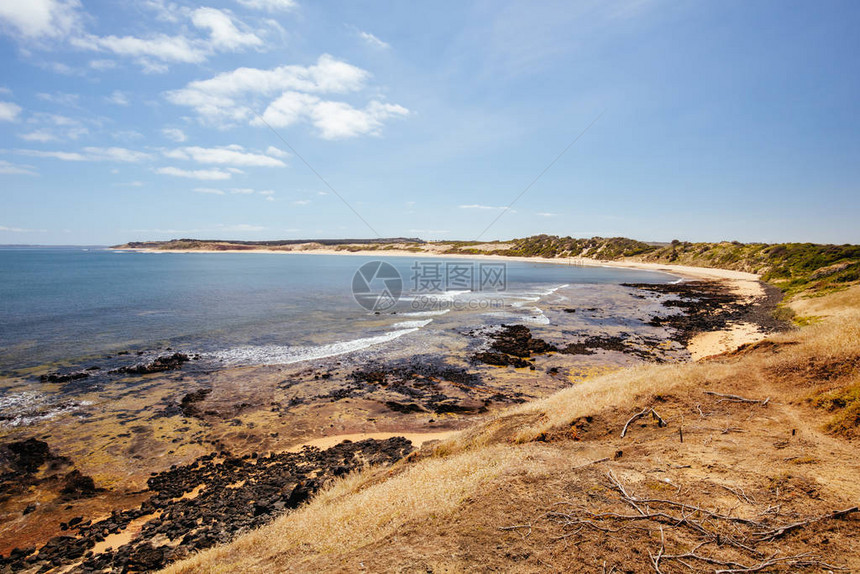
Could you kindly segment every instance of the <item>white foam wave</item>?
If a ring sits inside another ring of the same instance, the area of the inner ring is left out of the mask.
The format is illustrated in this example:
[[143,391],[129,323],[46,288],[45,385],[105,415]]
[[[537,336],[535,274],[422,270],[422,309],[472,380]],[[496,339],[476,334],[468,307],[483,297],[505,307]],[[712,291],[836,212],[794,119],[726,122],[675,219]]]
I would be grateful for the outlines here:
[[346,354],[366,349],[370,347],[391,341],[418,330],[417,326],[392,331],[379,335],[317,346],[281,346],[275,345],[238,347],[214,353],[210,356],[232,365],[241,364],[256,365],[279,364],[290,364],[309,360],[313,360]]
[[452,309],[443,309],[441,310],[435,310],[423,311],[409,312],[400,314],[401,316],[414,317],[434,316],[443,315],[449,312]]
[[433,321],[433,319],[425,319],[427,320],[408,321],[395,323],[392,327],[394,329],[404,329],[419,328],[423,327],[427,325]]
[[534,315],[521,318],[522,321],[531,324],[546,325],[550,323],[550,321],[543,311],[536,307],[529,309],[534,313]]
[[568,284],[565,284],[550,288],[543,292],[543,296],[547,296],[553,294],[560,289],[565,288],[571,286]]

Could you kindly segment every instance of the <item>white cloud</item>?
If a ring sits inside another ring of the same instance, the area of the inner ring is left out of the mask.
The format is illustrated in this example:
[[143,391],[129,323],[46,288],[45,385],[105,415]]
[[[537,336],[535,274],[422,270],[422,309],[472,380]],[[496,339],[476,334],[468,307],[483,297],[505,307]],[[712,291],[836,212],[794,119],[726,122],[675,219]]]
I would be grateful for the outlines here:
[[272,190],[264,190],[259,192],[262,195],[267,196],[271,196],[275,194],[276,192]]
[[490,210],[503,210],[507,207],[499,206],[490,206],[478,204],[468,204],[466,205],[460,205],[459,208],[462,209],[469,209]]
[[37,175],[32,166],[26,165],[14,164],[4,160],[0,160],[0,174],[7,175]]
[[[397,116],[405,116],[409,114],[408,110],[402,106],[374,101],[370,102],[364,109],[357,109],[344,102],[322,100],[313,95],[296,92],[287,92],[269,105],[262,115],[263,121],[274,127],[285,127],[303,120],[308,121],[318,129],[321,137],[325,139],[341,139],[365,135],[375,135],[379,133],[385,119]],[[251,124],[260,124],[261,120],[255,119]]]
[[101,71],[117,68],[117,64],[114,60],[100,59],[92,60],[89,63],[90,68]]
[[234,50],[246,47],[258,47],[263,44],[262,40],[253,33],[240,31],[226,12],[212,8],[205,7],[196,9],[192,14],[192,23],[198,28],[209,30],[211,44],[216,49]]
[[245,195],[249,194],[253,194],[255,191],[254,189],[246,188],[233,188],[229,191],[234,194],[241,194]]
[[386,49],[390,47],[389,44],[381,40],[373,34],[363,31],[358,32],[360,38],[366,42],[369,45],[376,48]]
[[0,121],[15,121],[22,110],[22,108],[16,104],[11,102],[0,102]]
[[292,202],[295,205],[300,206],[304,206],[309,204],[312,202],[309,200],[297,200]]
[[135,130],[120,130],[112,133],[111,135],[114,139],[126,141],[139,140],[144,138],[144,135],[139,132]]
[[16,227],[11,227],[0,225],[0,232],[13,232],[20,233],[43,232],[47,231],[44,229],[28,229]]
[[220,195],[225,195],[224,191],[219,189],[211,188],[198,187],[193,189],[194,192],[205,194]]
[[106,97],[106,100],[111,103],[122,106],[129,106],[128,94],[120,90],[114,90],[110,96]]
[[174,167],[162,167],[154,171],[159,174],[193,179],[206,180],[225,180],[231,178],[231,173],[220,169],[204,170],[186,170]]
[[[119,37],[113,36],[100,37],[92,35],[88,35],[72,38],[71,42],[74,47],[96,51],[107,51],[123,56],[142,58],[143,65],[150,62],[145,58],[154,58],[165,62],[186,63],[200,63],[206,59],[207,53],[199,43],[194,42],[182,36],[168,36],[164,34],[159,34],[148,38],[141,38],[130,36]],[[152,64],[158,68],[159,64]]]
[[290,91],[318,93],[340,93],[353,92],[362,89],[370,75],[367,71],[338,60],[327,54],[322,54],[315,65],[309,66],[288,65],[267,70],[245,67],[219,74],[209,79],[191,82],[184,88],[166,93],[167,99],[174,104],[193,108],[205,123],[228,124],[246,120],[254,115],[248,107],[254,103],[245,99],[257,100]]
[[89,159],[97,161],[113,161],[134,163],[146,160],[152,157],[150,154],[119,147],[85,147],[83,151],[87,153]]
[[[57,114],[35,113],[27,121],[28,124],[38,126],[32,131],[18,136],[25,140],[41,142],[58,141],[64,139],[76,139],[83,135],[88,134],[89,130],[80,120]],[[94,121],[95,125],[100,122]]]
[[248,8],[264,10],[271,12],[278,11],[287,11],[295,9],[297,6],[296,0],[238,0],[239,4]]
[[17,150],[17,153],[28,156],[63,160],[64,161],[107,161],[133,163],[152,158],[150,154],[119,147],[86,147],[80,152],[29,150],[25,149],[21,150]]
[[19,137],[23,140],[44,143],[54,141],[58,141],[60,138],[54,133],[48,130],[36,130],[36,131],[20,134]]
[[183,142],[187,140],[187,136],[181,129],[175,128],[162,128],[162,134],[169,139],[179,143]]
[[0,3],[0,27],[11,31],[15,34],[27,39],[60,38],[67,36],[80,25],[80,17],[78,10],[81,6],[80,0],[26,0],[20,1],[6,0]]
[[174,159],[190,160],[205,164],[214,164],[257,167],[285,167],[285,163],[279,159],[266,155],[246,152],[242,146],[234,145],[222,147],[210,148],[197,147],[197,146],[177,148],[172,150],[167,150],[163,152],[165,156]]
[[53,151],[31,150],[18,150],[19,154],[34,157],[57,159],[64,161],[87,161],[87,158],[82,154],[75,152]]
[[557,213],[547,212],[537,212],[536,215],[543,217],[554,217],[558,215]]
[[52,94],[46,93],[38,93],[37,98],[43,101],[69,106],[76,106],[80,96],[77,94],[58,92]]
[[270,156],[282,158],[286,158],[290,156],[290,154],[273,146],[269,146],[266,150],[266,154]]

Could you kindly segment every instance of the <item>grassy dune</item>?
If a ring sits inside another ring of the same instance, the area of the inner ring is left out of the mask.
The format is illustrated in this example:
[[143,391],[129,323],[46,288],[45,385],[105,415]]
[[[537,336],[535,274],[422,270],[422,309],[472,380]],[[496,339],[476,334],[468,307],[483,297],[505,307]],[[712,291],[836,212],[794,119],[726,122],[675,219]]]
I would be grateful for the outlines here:
[[[675,365],[652,365],[620,371],[579,384],[547,398],[505,412],[490,421],[419,452],[390,468],[370,468],[332,484],[306,506],[234,541],[171,566],[167,572],[377,571],[468,572],[477,571],[690,572],[721,571],[816,572],[843,568],[860,570],[860,556],[854,542],[860,533],[860,515],[854,509],[860,500],[860,461],[856,455],[860,421],[860,285],[842,291],[794,302],[798,314],[818,316],[815,324],[704,362]],[[620,432],[635,414],[649,413],[632,421],[623,439]]]

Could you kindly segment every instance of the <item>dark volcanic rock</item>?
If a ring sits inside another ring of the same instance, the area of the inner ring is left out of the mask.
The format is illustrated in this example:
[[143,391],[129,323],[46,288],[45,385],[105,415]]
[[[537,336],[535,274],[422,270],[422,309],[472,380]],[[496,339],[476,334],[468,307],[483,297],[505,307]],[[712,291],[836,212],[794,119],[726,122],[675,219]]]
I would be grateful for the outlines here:
[[[147,482],[152,495],[137,508],[115,512],[97,523],[81,522],[77,516],[66,524],[67,532],[78,534],[52,538],[32,557],[33,550],[20,551],[0,560],[0,571],[46,571],[79,562],[89,549],[109,534],[124,531],[136,518],[151,517],[129,543],[104,553],[87,556],[75,571],[101,571],[124,572],[157,570],[189,554],[230,540],[237,534],[263,525],[285,510],[297,507],[308,500],[331,478],[344,475],[367,464],[390,464],[413,451],[411,443],[401,436],[386,440],[345,441],[326,450],[305,447],[301,452],[237,457],[224,453],[206,455],[187,465],[176,466],[167,471],[154,474]],[[78,472],[72,480],[78,490],[89,490],[95,486]],[[151,541],[166,538],[170,544],[156,545]],[[198,489],[196,497],[182,497]],[[151,516],[160,510],[160,516]]]
[[477,353],[472,357],[476,360],[488,364],[498,366],[512,366],[516,368],[523,368],[532,366],[532,363],[522,358],[501,353],[491,352],[480,352],[482,353]]
[[499,352],[519,357],[526,358],[533,354],[541,354],[557,350],[554,346],[541,339],[537,339],[533,338],[529,328],[523,325],[504,325],[501,330],[492,335],[493,341],[491,345],[492,349]]
[[101,489],[97,489],[92,478],[83,474],[77,469],[71,472],[65,477],[64,486],[61,492],[66,499],[74,499],[87,498],[96,494]]
[[399,403],[395,401],[387,401],[385,404],[388,408],[394,411],[403,413],[407,413],[426,412],[424,408],[414,403]]
[[195,403],[198,403],[211,393],[211,389],[199,389],[185,395],[180,402],[180,409],[185,416],[196,416],[200,414],[198,409]]
[[159,357],[148,363],[142,363],[135,365],[122,367],[109,371],[112,373],[135,374],[148,374],[180,369],[182,365],[190,360],[189,356],[184,353],[176,352],[172,354]]
[[12,454],[11,464],[21,472],[31,474],[36,472],[41,465],[51,458],[49,446],[47,443],[34,438],[30,438],[25,440],[7,444],[6,447]]
[[491,351],[477,353],[472,356],[474,360],[497,366],[514,366],[515,368],[534,367],[532,363],[525,360],[534,355],[557,351],[555,346],[541,339],[533,338],[529,328],[522,325],[503,325],[500,330],[490,335],[492,340]]
[[44,383],[63,383],[88,378],[91,373],[84,371],[74,371],[76,372],[61,373],[59,372],[42,375],[40,377],[40,381]]

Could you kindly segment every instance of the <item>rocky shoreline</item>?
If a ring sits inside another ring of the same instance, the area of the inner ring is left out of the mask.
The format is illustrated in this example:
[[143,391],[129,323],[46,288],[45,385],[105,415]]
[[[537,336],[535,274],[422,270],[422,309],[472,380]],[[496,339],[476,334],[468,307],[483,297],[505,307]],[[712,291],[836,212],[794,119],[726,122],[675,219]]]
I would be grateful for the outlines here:
[[[223,542],[301,504],[328,481],[368,464],[392,464],[414,449],[404,437],[343,443],[325,450],[309,448],[289,453],[290,444],[320,435],[371,432],[436,432],[463,428],[506,407],[549,394],[587,376],[589,364],[598,367],[611,358],[620,365],[684,360],[683,345],[698,333],[723,328],[735,321],[755,322],[763,331],[785,328],[771,316],[778,299],[774,294],[754,301],[728,292],[723,284],[706,280],[666,285],[628,285],[629,296],[641,302],[640,329],[593,307],[573,308],[566,302],[545,308],[554,319],[552,325],[505,324],[454,333],[458,347],[445,353],[366,361],[341,358],[287,368],[271,366],[205,372],[190,355],[172,350],[130,363],[96,365],[44,374],[42,381],[71,393],[92,390],[116,393],[117,413],[94,421],[89,414],[67,432],[30,435],[18,431],[0,447],[0,513],[9,529],[16,520],[15,548],[8,545],[0,552],[0,572],[46,572],[64,566],[80,572],[125,572],[154,570],[197,550]],[[87,460],[55,455],[54,448],[91,440],[97,432],[104,437]],[[147,473],[128,483],[110,482],[111,475]],[[106,468],[104,453],[123,463],[111,472],[93,473]],[[572,329],[565,318],[575,318],[592,328]],[[153,466],[163,460],[180,460],[170,468]],[[136,409],[129,408],[156,391]]]

